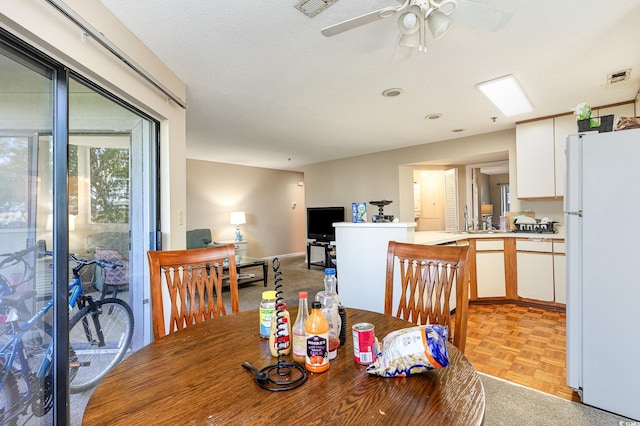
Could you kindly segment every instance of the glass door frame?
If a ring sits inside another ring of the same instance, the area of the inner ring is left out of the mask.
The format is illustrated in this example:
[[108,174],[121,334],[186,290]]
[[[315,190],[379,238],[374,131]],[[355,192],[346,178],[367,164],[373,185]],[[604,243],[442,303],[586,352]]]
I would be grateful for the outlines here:
[[[52,136],[53,163],[52,168],[53,193],[52,208],[53,212],[52,265],[53,286],[52,291],[54,300],[53,313],[54,352],[53,357],[53,424],[70,424],[68,352],[69,343],[68,334],[69,319],[68,312],[68,247],[69,241],[68,204],[68,187],[69,87],[70,77],[79,81],[113,101],[150,121],[151,125],[150,143],[143,146],[136,158],[130,179],[143,177],[148,184],[143,188],[144,196],[130,209],[140,216],[137,223],[145,232],[134,232],[136,240],[134,247],[153,249],[159,247],[160,212],[159,195],[160,188],[159,177],[159,121],[111,94],[60,63],[29,45],[0,27],[0,44],[9,52],[34,63],[39,67],[52,73],[52,113],[53,117]],[[140,318],[150,319],[148,285],[144,284],[131,303],[139,312],[133,314]],[[144,262],[139,260],[147,251],[141,249],[136,261],[142,270],[140,276],[144,278],[148,276]],[[138,327],[139,342],[148,343],[148,337],[144,333],[147,328]],[[130,230],[136,224],[130,222]]]

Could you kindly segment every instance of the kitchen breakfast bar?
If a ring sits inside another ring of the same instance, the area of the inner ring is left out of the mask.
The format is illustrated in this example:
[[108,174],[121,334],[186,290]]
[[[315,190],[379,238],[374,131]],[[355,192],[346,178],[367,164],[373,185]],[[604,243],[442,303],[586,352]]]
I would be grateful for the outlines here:
[[[385,289],[385,271],[388,240],[421,244],[454,245],[470,245],[473,249],[467,267],[470,274],[470,303],[494,303],[509,302],[542,307],[564,311],[566,303],[566,267],[564,233],[561,226],[556,233],[503,232],[415,231],[416,222],[382,223],[353,223],[343,222],[334,224],[336,231],[336,252],[341,300],[345,305],[382,313]],[[394,288],[394,295],[401,294]],[[398,300],[394,300],[393,305],[397,305]]]

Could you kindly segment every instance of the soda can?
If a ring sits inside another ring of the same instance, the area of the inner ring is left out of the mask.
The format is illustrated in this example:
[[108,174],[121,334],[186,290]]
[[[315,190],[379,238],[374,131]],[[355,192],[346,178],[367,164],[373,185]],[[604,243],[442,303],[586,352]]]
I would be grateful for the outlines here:
[[375,329],[373,324],[369,323],[357,323],[352,326],[352,330],[354,350],[354,359],[357,364],[368,365],[374,362],[377,356],[375,340]]

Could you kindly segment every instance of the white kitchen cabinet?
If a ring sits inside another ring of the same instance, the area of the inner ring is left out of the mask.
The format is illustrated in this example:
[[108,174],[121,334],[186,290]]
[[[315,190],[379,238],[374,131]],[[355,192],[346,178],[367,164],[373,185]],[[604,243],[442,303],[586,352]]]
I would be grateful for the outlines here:
[[554,117],[554,155],[555,187],[555,195],[559,197],[564,196],[565,192],[566,162],[566,153],[565,155],[566,141],[568,135],[577,133],[577,123],[575,115],[564,115],[566,116]]
[[[516,149],[517,185],[517,198],[528,198],[563,197],[565,190],[566,162],[565,150],[567,135],[578,133],[576,117],[571,114],[516,125]],[[633,116],[633,104],[619,106],[599,110],[607,114],[615,113],[616,117],[629,113]]]
[[549,302],[553,302],[555,297],[554,290],[554,277],[553,248],[551,240],[516,240],[516,247],[517,277],[517,293],[519,297]]
[[489,297],[506,297],[506,292],[505,266],[504,249],[504,242],[502,239],[498,240],[484,240],[478,239],[476,242],[476,285],[478,298]]
[[517,178],[517,198],[528,198],[555,197],[554,129],[553,118],[550,118],[516,125],[516,156]]
[[566,267],[565,242],[553,241],[554,279],[555,302],[557,303],[566,304]]

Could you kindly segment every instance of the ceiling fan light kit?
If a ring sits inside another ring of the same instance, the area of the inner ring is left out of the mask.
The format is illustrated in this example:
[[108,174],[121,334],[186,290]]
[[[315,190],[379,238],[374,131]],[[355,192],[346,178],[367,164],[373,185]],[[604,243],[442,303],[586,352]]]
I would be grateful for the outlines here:
[[455,14],[454,19],[459,20],[466,20],[474,26],[492,31],[499,31],[509,20],[512,14],[466,0],[405,0],[402,5],[385,7],[322,29],[321,32],[326,38],[400,13],[397,23],[400,33],[397,45],[411,48],[418,47],[418,50],[426,52],[427,48],[427,37],[426,32],[427,26],[435,41],[442,38],[449,30],[453,21],[450,16]]
[[437,40],[443,37],[449,30],[453,21],[445,14],[435,9],[427,18],[427,22],[434,39]]

